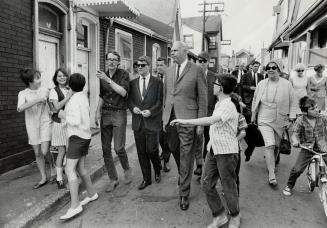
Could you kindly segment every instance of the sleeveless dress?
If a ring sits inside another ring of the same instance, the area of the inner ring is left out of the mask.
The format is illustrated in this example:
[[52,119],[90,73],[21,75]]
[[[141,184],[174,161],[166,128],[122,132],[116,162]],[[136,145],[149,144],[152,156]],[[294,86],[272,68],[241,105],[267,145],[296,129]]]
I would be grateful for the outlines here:
[[302,113],[299,107],[299,101],[302,97],[307,96],[307,91],[308,79],[305,75],[301,77],[299,77],[296,75],[297,76],[292,76],[291,80],[294,90],[295,99],[297,106],[297,114],[301,114]]
[[319,109],[323,111],[324,109],[325,111],[325,102],[327,86],[327,77],[325,76],[323,76],[319,79],[315,79],[317,78],[315,76],[311,76],[309,80],[310,80],[310,96],[315,100],[317,104]]

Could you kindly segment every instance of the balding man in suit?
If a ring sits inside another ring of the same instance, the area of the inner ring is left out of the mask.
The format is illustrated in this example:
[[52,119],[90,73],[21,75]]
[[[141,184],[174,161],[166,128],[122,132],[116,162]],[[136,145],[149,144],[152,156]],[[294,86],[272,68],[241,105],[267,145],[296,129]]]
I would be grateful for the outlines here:
[[175,64],[167,69],[167,77],[164,84],[164,100],[163,123],[166,128],[168,137],[168,144],[177,164],[179,172],[180,202],[180,208],[186,211],[189,207],[189,202],[188,198],[190,193],[190,188],[193,170],[196,141],[195,138],[197,133],[199,135],[203,133],[203,127],[177,126],[169,126],[170,121],[177,118],[189,119],[205,117],[207,113],[207,85],[204,72],[201,67],[187,60],[187,55],[188,49],[186,44],[180,41],[176,41],[171,49],[171,56]]

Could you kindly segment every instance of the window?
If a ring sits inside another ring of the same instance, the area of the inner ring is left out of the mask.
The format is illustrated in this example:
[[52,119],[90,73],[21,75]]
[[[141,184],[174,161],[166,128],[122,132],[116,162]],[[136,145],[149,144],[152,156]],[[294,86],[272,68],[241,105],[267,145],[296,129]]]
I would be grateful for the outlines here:
[[190,49],[193,49],[194,45],[193,35],[191,34],[187,35],[184,35],[184,41]]
[[211,57],[213,58],[210,58],[209,64],[209,68],[215,68],[216,67],[217,59],[216,57]]
[[216,37],[214,36],[210,36],[209,39],[209,47],[207,48],[212,49],[216,49],[217,48],[216,45]]
[[88,35],[89,27],[86,25],[82,24],[82,22],[80,22],[77,26],[77,47],[88,48],[89,48],[88,41]]
[[307,45],[308,44],[304,41],[300,41],[295,43],[294,44],[294,48],[295,56],[294,54],[296,62],[297,63],[306,63],[304,62]]
[[159,44],[156,43],[152,45],[152,70],[154,74],[154,71],[156,67],[156,62],[157,58],[161,56],[161,48]]
[[39,9],[39,27],[46,29],[55,31],[59,31],[59,17],[54,11],[47,7],[40,4]]
[[117,50],[121,57],[120,67],[132,73],[132,62],[133,50],[132,45],[133,41],[132,38],[132,34],[128,33],[118,29],[117,28],[115,32],[116,44],[115,42],[116,50]]
[[327,27],[327,23],[325,22],[314,30],[311,35],[311,41],[310,48],[326,48],[327,46],[327,36],[326,31]]

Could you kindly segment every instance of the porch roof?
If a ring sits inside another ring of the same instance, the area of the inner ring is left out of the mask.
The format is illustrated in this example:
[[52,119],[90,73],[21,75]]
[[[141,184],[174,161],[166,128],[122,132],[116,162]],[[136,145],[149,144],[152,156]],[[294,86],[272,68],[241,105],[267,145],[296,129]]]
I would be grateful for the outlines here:
[[108,17],[132,18],[140,15],[140,14],[139,10],[134,7],[128,0],[74,0],[75,4],[78,6],[86,6],[94,10],[99,13],[98,14],[99,16]]

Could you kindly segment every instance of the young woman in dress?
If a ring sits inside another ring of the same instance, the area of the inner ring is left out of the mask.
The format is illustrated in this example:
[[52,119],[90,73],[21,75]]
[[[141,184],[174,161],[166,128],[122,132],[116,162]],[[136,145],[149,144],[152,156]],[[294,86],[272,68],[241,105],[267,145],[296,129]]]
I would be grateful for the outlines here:
[[309,87],[310,91],[309,95],[315,100],[318,106],[318,109],[324,111],[325,109],[325,100],[327,88],[327,77],[323,75],[323,73],[325,69],[324,65],[320,64],[319,64],[314,67],[315,73],[314,75],[309,78]]

